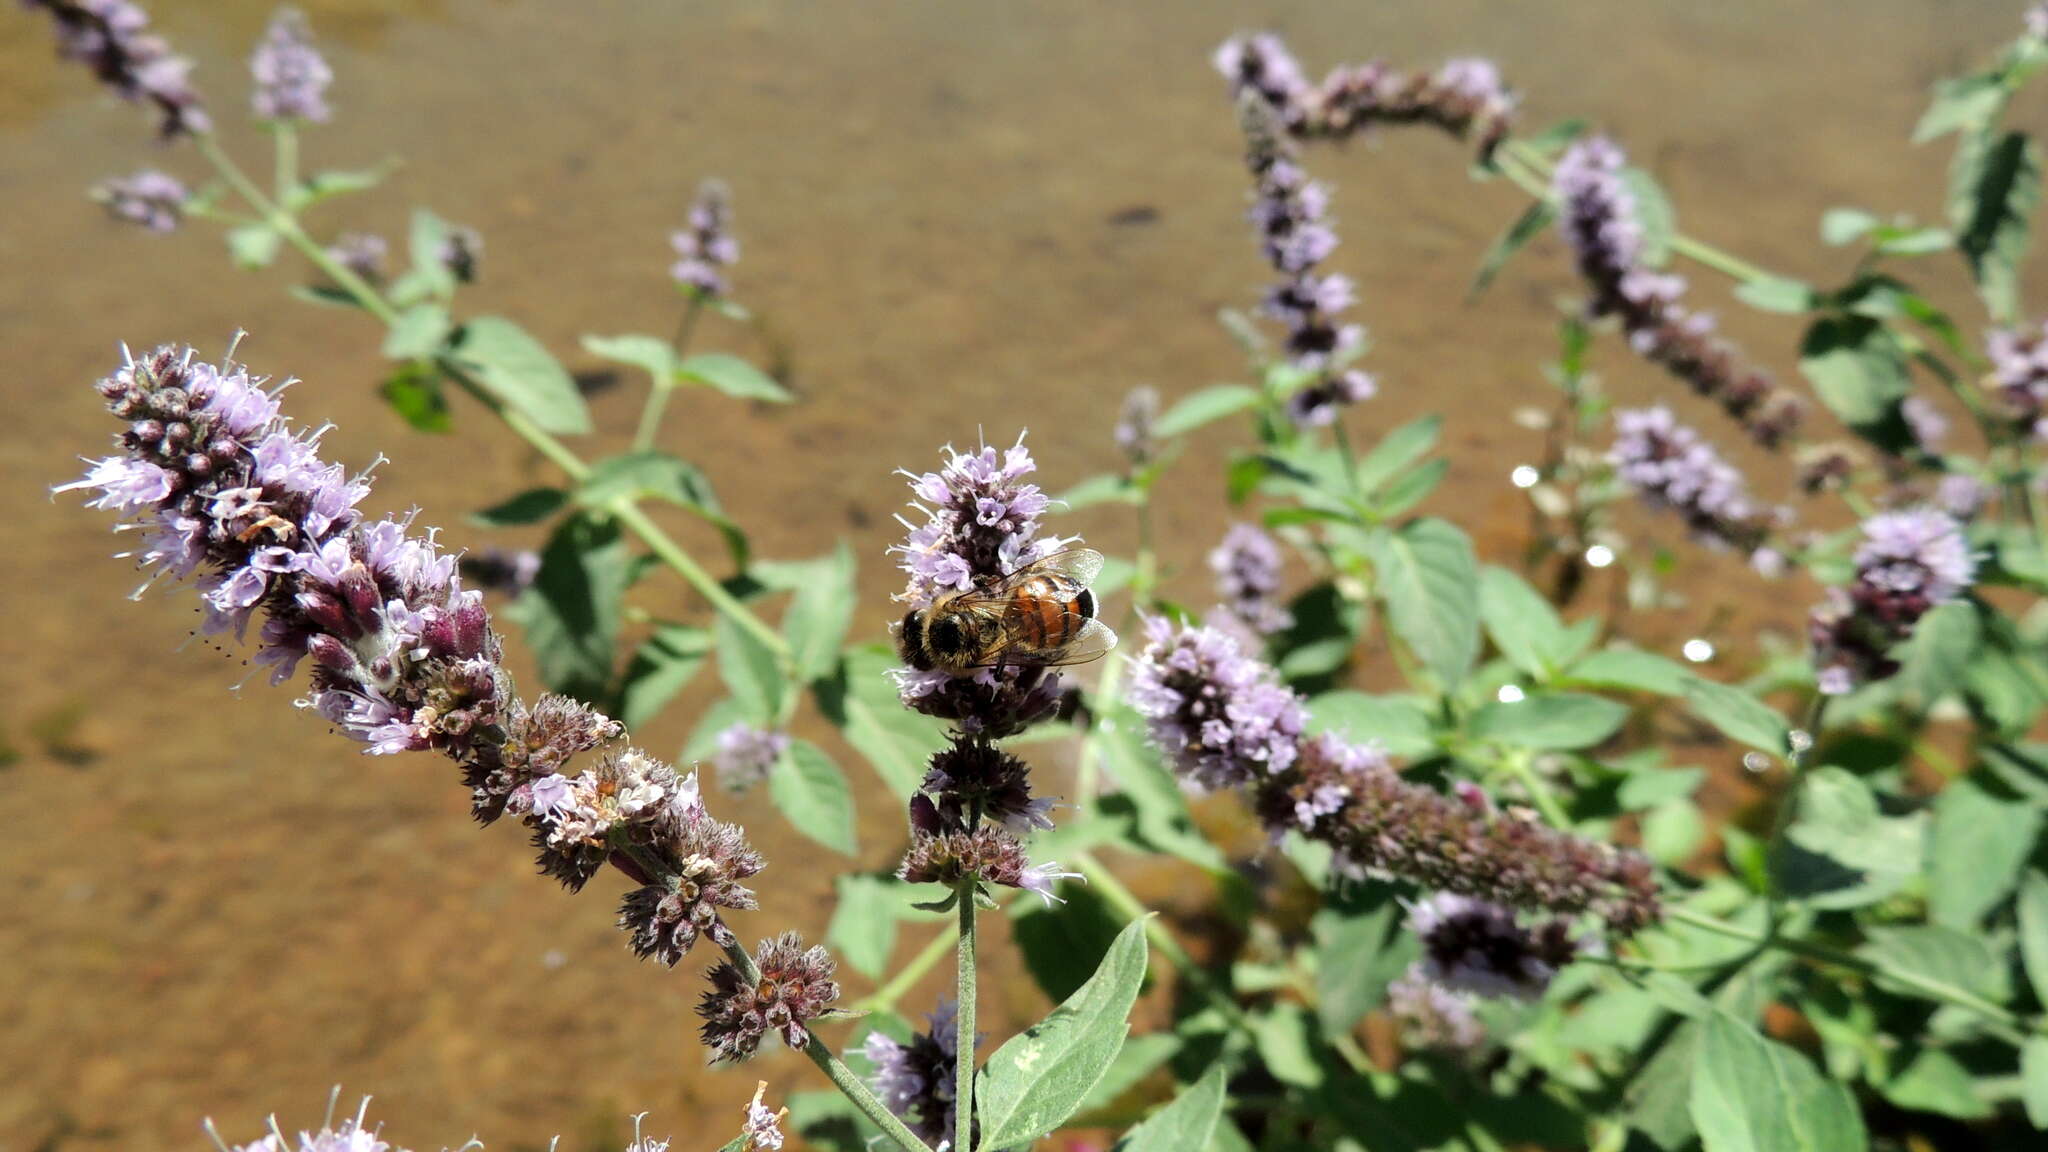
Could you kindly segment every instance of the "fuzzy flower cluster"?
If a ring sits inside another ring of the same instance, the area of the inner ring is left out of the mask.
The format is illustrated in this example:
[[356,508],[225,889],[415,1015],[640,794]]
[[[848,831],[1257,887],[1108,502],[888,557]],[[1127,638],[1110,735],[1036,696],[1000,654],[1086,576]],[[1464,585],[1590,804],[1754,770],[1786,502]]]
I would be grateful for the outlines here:
[[2003,415],[2020,429],[2030,432],[2037,439],[2048,439],[2048,375],[2048,321],[2037,330],[2001,328],[1990,331],[1984,340],[1992,369],[1990,380],[1995,399]]
[[[134,555],[153,576],[196,581],[205,615],[203,630],[242,637],[260,617],[255,660],[280,683],[309,661],[311,683],[302,703],[374,754],[435,750],[459,765],[480,822],[512,814],[530,828],[542,869],[575,891],[609,861],[641,885],[623,902],[621,920],[639,953],[673,964],[703,935],[731,944],[719,910],[754,907],[754,895],[739,883],[764,866],[739,829],[708,817],[692,777],[620,743],[621,725],[566,696],[542,696],[529,707],[515,695],[479,592],[463,587],[454,558],[402,520],[367,521],[356,508],[368,493],[368,481],[320,458],[320,432],[295,431],[279,413],[278,393],[234,364],[210,365],[187,349],[164,348],[123,365],[97,387],[125,427],[116,453],[93,462],[85,479],[61,488],[89,490],[92,505],[124,514],[142,540]],[[597,749],[596,764],[579,770],[571,761]]]
[[1292,616],[1278,598],[1284,557],[1276,540],[1250,523],[1235,523],[1226,533],[1219,545],[1208,554],[1207,561],[1227,614],[1255,635],[1266,636],[1286,628],[1292,623]]
[[[273,1118],[268,1133],[249,1143],[230,1145],[220,1138],[210,1119],[204,1125],[219,1152],[407,1152],[403,1148],[381,1139],[381,1129],[367,1126],[366,1121],[369,1098],[363,1097],[354,1115],[335,1118],[330,1100],[329,1113],[318,1130],[300,1130],[295,1141],[286,1136]],[[481,1146],[474,1142],[466,1148]]]
[[104,205],[112,218],[135,224],[154,232],[167,233],[175,230],[181,222],[191,195],[184,184],[171,175],[155,169],[144,169],[128,177],[109,178],[95,186],[91,194],[94,200]]
[[277,10],[251,57],[250,67],[253,80],[252,105],[256,116],[261,120],[326,122],[331,114],[324,93],[334,77],[330,67],[314,45],[306,19],[298,10],[287,7]]
[[1141,467],[1152,459],[1157,449],[1154,427],[1159,414],[1160,397],[1157,390],[1149,386],[1138,386],[1127,393],[1113,431],[1114,442],[1133,468]]
[[1447,988],[1486,997],[1534,998],[1547,988],[1555,973],[1582,952],[1583,944],[1572,937],[1568,921],[1550,916],[1525,926],[1513,910],[1485,900],[1449,893],[1435,893],[1409,908],[1409,921],[1423,948],[1418,974]]
[[1559,160],[1552,179],[1562,227],[1592,294],[1588,307],[1594,316],[1617,316],[1634,350],[1722,407],[1760,444],[1772,448],[1794,435],[1803,414],[1798,398],[1776,386],[1766,374],[1740,363],[1735,349],[1715,335],[1712,315],[1688,311],[1681,303],[1684,279],[1652,269],[1644,256],[1645,234],[1636,196],[1625,178],[1626,159],[1621,149],[1606,137],[1592,137],[1573,144]]
[[[944,815],[947,810],[961,811],[958,801],[942,792],[935,798],[931,792],[919,791],[908,805],[912,839],[896,875],[907,883],[933,883],[955,892],[969,882],[1015,888],[1035,894],[1049,905],[1059,899],[1054,892],[1059,881],[1079,876],[1062,870],[1056,862],[1031,863],[1020,832],[1002,823],[969,822]],[[1041,827],[1050,827],[1050,822],[1040,815]]]
[[1432,124],[1458,138],[1476,141],[1482,162],[1488,159],[1511,129],[1517,100],[1506,88],[1494,63],[1482,58],[1452,58],[1433,72],[1404,72],[1379,61],[1335,68],[1320,84],[1311,84],[1282,41],[1270,32],[1228,39],[1214,54],[1213,61],[1239,98],[1249,93],[1271,109],[1292,135],[1343,140],[1382,125]]
[[325,252],[331,259],[358,277],[374,285],[383,281],[387,275],[388,243],[382,236],[375,233],[351,231],[340,233]]
[[1635,491],[1648,506],[1677,513],[1694,537],[1713,546],[1730,548],[1754,555],[1767,538],[1776,514],[1756,505],[1748,495],[1744,477],[1691,428],[1678,422],[1668,408],[1619,409],[1614,415],[1616,438],[1608,456],[1618,479]]
[[1847,694],[1859,685],[1891,676],[1899,667],[1891,652],[1911,635],[1920,618],[1937,605],[1958,598],[1975,580],[1975,559],[1961,523],[1948,513],[1931,508],[1915,508],[1876,514],[1862,523],[1863,540],[1855,552],[1856,576],[1847,588],[1835,588],[1811,617],[1808,628],[1821,692],[1832,695]]
[[1133,659],[1128,694],[1132,703],[1149,722],[1151,736],[1185,780],[1205,790],[1247,786],[1290,769],[1299,753],[1308,716],[1295,694],[1280,683],[1272,667],[1244,654],[1235,638],[1215,627],[1178,627],[1161,616],[1144,621],[1147,646]]
[[840,993],[834,977],[836,964],[823,947],[804,948],[801,938],[793,932],[760,942],[752,958],[753,977],[731,962],[722,962],[709,973],[711,989],[705,993],[696,1011],[705,1020],[700,1030],[703,1042],[712,1050],[714,1060],[741,1061],[755,1054],[763,1037],[775,1036],[793,1050],[803,1050],[811,1041],[808,1023],[826,1013]]
[[1265,257],[1280,279],[1265,293],[1262,310],[1285,328],[1284,354],[1302,380],[1289,398],[1289,413],[1299,425],[1324,426],[1334,422],[1342,408],[1371,397],[1377,389],[1370,375],[1348,365],[1364,350],[1364,328],[1341,317],[1355,303],[1355,287],[1347,277],[1317,270],[1336,248],[1338,239],[1328,220],[1329,195],[1323,186],[1309,179],[1275,125],[1273,111],[1248,95],[1241,100],[1242,124],[1247,142],[1246,163],[1254,179],[1254,199],[1249,215]]
[[[898,629],[899,647],[905,640],[905,628],[923,629],[913,618],[949,596],[986,585],[1065,548],[1073,540],[1040,535],[1040,520],[1052,502],[1037,485],[1025,480],[1037,467],[1021,438],[1004,452],[985,445],[972,453],[945,449],[945,462],[938,471],[907,475],[915,499],[911,506],[921,521],[898,517],[909,531],[904,543],[892,547],[908,577],[905,589],[897,598],[913,609]],[[1050,714],[1058,703],[1059,678],[1036,665],[977,668],[970,676],[954,676],[939,668],[914,665],[896,674],[902,698],[908,708],[954,722],[963,733],[991,738],[1009,735]]]
[[1560,915],[1595,914],[1617,933],[1629,934],[1659,919],[1660,903],[1652,867],[1640,854],[1577,838],[1515,813],[1496,813],[1477,791],[1451,795],[1403,779],[1376,747],[1347,744],[1333,734],[1305,738],[1306,709],[1270,667],[1244,654],[1227,633],[1154,620],[1147,621],[1148,646],[1135,658],[1128,698],[1148,723],[1149,735],[1187,782],[1203,788],[1241,786],[1274,838],[1291,830],[1334,847],[1345,871],[1401,877],[1432,889]]
[[875,1068],[870,1081],[878,1097],[914,1134],[935,1148],[942,1147],[955,1135],[958,1034],[955,1003],[942,999],[927,1018],[928,1027],[903,1043],[878,1030],[870,1032],[864,1043],[864,1053]]
[[60,55],[88,66],[98,80],[128,101],[152,103],[161,115],[160,133],[166,139],[209,131],[212,123],[189,79],[190,61],[172,54],[166,41],[150,32],[147,12],[130,0],[22,0],[25,7],[46,12],[54,21]]
[[1486,1043],[1486,1030],[1474,1012],[1474,997],[1429,979],[1415,966],[1387,985],[1388,1012],[1400,1026],[1405,1040],[1418,1048],[1450,1052],[1474,1052]]
[[764,780],[789,749],[792,742],[788,733],[773,729],[763,729],[743,721],[729,726],[717,735],[713,762],[721,786],[731,791],[744,791]]
[[706,180],[700,186],[696,197],[686,215],[686,226],[672,234],[671,242],[679,260],[671,267],[671,275],[678,285],[708,297],[723,295],[728,291],[723,270],[736,262],[739,256],[739,244],[732,233],[729,191],[723,181]]

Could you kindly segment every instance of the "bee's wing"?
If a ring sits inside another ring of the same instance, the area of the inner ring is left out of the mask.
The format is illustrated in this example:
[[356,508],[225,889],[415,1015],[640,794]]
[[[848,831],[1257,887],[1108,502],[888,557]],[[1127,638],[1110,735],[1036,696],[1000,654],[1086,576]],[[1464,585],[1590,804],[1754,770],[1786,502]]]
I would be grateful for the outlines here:
[[1099,620],[1090,618],[1085,621],[1073,639],[1039,663],[1051,667],[1086,663],[1104,656],[1116,646],[1118,639],[1114,631]]
[[1050,574],[1063,575],[1085,587],[1091,584],[1104,565],[1103,554],[1091,549],[1077,548],[1061,551],[1027,564],[984,585],[959,594],[955,603],[989,606],[1008,602],[1014,590],[1038,576]]

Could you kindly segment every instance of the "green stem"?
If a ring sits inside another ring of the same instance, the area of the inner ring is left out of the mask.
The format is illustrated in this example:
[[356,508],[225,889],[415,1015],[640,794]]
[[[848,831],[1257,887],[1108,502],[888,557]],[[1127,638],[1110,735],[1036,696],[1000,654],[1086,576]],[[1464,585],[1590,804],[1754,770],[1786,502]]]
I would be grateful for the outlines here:
[[718,610],[770,649],[786,667],[793,655],[787,641],[774,629],[749,610],[677,543],[637,503],[622,499],[611,506],[613,513],[622,524],[639,537],[653,554],[674,569]]
[[960,1152],[973,1152],[973,1084],[975,1071],[976,1005],[976,878],[970,877],[962,883],[956,893],[958,910],[956,1031],[955,1132],[952,1148]]
[[298,142],[295,123],[289,120],[281,120],[273,126],[275,153],[274,180],[274,196],[279,203],[285,202],[297,184]]
[[1520,783],[1545,821],[1558,829],[1568,831],[1572,828],[1572,821],[1548,783],[1535,770],[1531,756],[1524,750],[1515,750],[1499,760],[1510,776]]
[[1976,994],[1937,979],[1902,970],[1813,941],[1755,930],[1682,908],[1668,908],[1665,916],[1672,921],[1730,938],[1774,948],[1811,961],[1833,965],[1910,988],[1930,999],[1965,1009],[1991,1022],[2000,1036],[2012,1043],[2020,1043],[2026,1033],[2048,1034],[2048,1026],[2041,1021],[2027,1019]]
[[930,1148],[904,1125],[843,1062],[838,1059],[813,1032],[804,1052],[819,1069],[825,1073],[846,1098],[902,1152],[933,1152]]
[[[643,452],[652,450],[671,394],[675,389],[675,380],[671,379],[656,379],[648,394],[639,418],[633,442],[633,450]],[[670,345],[675,361],[680,362],[689,343],[698,319],[703,310],[705,297],[701,294],[693,293],[683,313]]]

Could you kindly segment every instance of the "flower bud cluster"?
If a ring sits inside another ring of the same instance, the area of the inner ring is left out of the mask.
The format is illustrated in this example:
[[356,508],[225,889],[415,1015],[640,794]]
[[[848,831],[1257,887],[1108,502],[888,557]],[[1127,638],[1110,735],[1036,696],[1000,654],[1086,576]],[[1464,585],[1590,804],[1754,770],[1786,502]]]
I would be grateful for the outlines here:
[[955,1135],[958,1034],[956,1004],[943,998],[927,1018],[928,1026],[904,1043],[878,1030],[869,1033],[864,1043],[864,1054],[875,1068],[869,1079],[879,1098],[914,1134],[935,1148],[944,1146]]
[[775,1037],[795,1051],[810,1044],[809,1022],[826,1013],[840,992],[834,979],[836,964],[823,947],[804,948],[800,937],[793,932],[760,942],[752,959],[758,978],[750,979],[732,962],[722,962],[709,973],[710,989],[704,994],[697,1010],[704,1022],[700,1030],[703,1042],[712,1050],[714,1060],[740,1061],[754,1055],[764,1037]]
[[1749,497],[1744,477],[1691,428],[1678,422],[1668,408],[1621,409],[1614,414],[1616,438],[1608,456],[1619,478],[1652,507],[1672,511],[1681,517],[1694,537],[1713,546],[1731,548],[1754,555],[1762,546],[1779,514],[1756,505]]
[[98,80],[128,101],[152,103],[162,116],[160,132],[165,139],[210,131],[211,120],[189,78],[191,62],[171,53],[166,40],[150,32],[147,12],[132,0],[22,0],[27,8],[44,10],[54,20],[60,56],[86,65]]
[[1378,61],[1336,68],[1319,84],[1311,84],[1280,38],[1264,33],[1228,39],[1216,52],[1212,60],[1240,98],[1248,93],[1271,109],[1290,134],[1311,138],[1345,139],[1383,125],[1427,124],[1476,143],[1483,163],[1511,130],[1517,100],[1506,88],[1493,61],[1480,58],[1449,59],[1433,72],[1405,72]]
[[1348,744],[1333,734],[1305,737],[1306,709],[1269,666],[1243,654],[1233,638],[1213,628],[1177,627],[1155,619],[1146,623],[1150,643],[1135,659],[1128,699],[1147,721],[1151,738],[1188,782],[1201,787],[1242,786],[1273,837],[1291,830],[1336,848],[1339,866],[1350,871],[1399,877],[1438,891],[1562,915],[1594,914],[1620,935],[1631,933],[1659,919],[1660,903],[1652,866],[1641,855],[1570,835],[1514,813],[1495,813],[1480,794],[1449,795],[1404,779],[1375,747]]
[[324,95],[333,78],[332,70],[313,43],[306,19],[294,8],[281,8],[273,17],[249,62],[253,79],[252,106],[259,120],[326,122],[331,114]]
[[1803,413],[1800,402],[1762,372],[1741,363],[1732,346],[1715,336],[1712,315],[1689,311],[1680,303],[1685,287],[1683,278],[1658,272],[1645,261],[1645,233],[1635,193],[1624,178],[1626,159],[1620,148],[1606,137],[1592,137],[1573,144],[1559,160],[1552,178],[1564,232],[1592,294],[1588,307],[1594,316],[1617,315],[1633,349],[1718,404],[1760,444],[1772,448],[1794,435]]
[[1835,588],[1810,617],[1809,632],[1821,692],[1832,695],[1846,694],[1861,684],[1886,678],[1899,671],[1892,649],[1911,636],[1919,620],[1936,605],[1956,599],[1973,584],[1976,563],[1961,522],[1946,512],[1926,507],[1878,513],[1862,523],[1863,540],[1855,554],[1856,574],[1848,588]]
[[702,183],[686,217],[686,227],[672,234],[671,241],[679,260],[671,267],[671,275],[677,284],[707,297],[724,295],[728,289],[723,270],[736,262],[739,256],[739,243],[732,233],[729,191],[723,181],[707,180]]

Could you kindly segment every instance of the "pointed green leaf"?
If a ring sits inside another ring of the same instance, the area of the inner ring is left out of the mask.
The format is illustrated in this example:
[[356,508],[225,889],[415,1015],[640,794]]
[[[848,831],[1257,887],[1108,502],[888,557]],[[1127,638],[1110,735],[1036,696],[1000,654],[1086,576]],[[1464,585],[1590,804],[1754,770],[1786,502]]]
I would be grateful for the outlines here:
[[638,646],[622,679],[620,693],[620,720],[631,730],[637,729],[653,719],[694,678],[711,651],[711,635],[707,629],[663,622]]
[[469,518],[472,523],[485,527],[498,528],[535,524],[550,518],[568,504],[570,494],[558,488],[540,487],[521,492],[497,504],[471,514]]
[[616,524],[579,516],[563,521],[541,552],[541,564],[532,586],[506,610],[523,625],[543,681],[550,688],[592,703],[606,699],[615,657],[614,647],[630,572],[628,549]]
[[1950,216],[1957,235],[1957,245],[1970,267],[1989,310],[1998,321],[2009,322],[2017,315],[2019,266],[2030,243],[2032,218],[2042,193],[2042,164],[2039,148],[2024,133],[2008,132],[1993,140],[1987,135],[1967,134],[1957,152],[1951,179]]
[[1590,654],[1572,664],[1561,680],[1576,685],[1641,691],[1674,696],[1683,694],[1694,678],[1682,665],[1665,657],[1631,648],[1611,648]]
[[1781,715],[1758,698],[1741,688],[1695,677],[1685,684],[1684,693],[1693,711],[1727,737],[1776,756],[1785,756],[1789,749],[1788,739],[1789,727]]
[[2043,814],[2036,805],[1994,793],[1977,775],[1952,781],[1936,798],[1930,845],[1931,865],[1928,880],[1929,915],[1936,924],[1965,931],[1977,930],[1984,917],[2013,893],[2041,831]]
[[1500,567],[1488,566],[1480,574],[1479,599],[1481,614],[1487,632],[1502,655],[1526,673],[1543,680],[1574,655],[1572,638],[1551,605],[1519,576]]
[[432,365],[421,363],[399,365],[380,385],[380,394],[391,408],[410,426],[418,431],[434,434],[444,434],[452,430],[452,417],[443,391],[441,375]]
[[843,873],[835,879],[837,902],[826,932],[826,943],[842,959],[869,978],[879,980],[886,970],[895,945],[899,915],[908,906],[904,886],[893,877],[862,873]]
[[806,564],[805,578],[797,586],[782,621],[782,631],[792,650],[796,672],[800,680],[809,682],[830,673],[837,663],[840,647],[850,626],[855,605],[855,562],[850,548],[842,538],[832,554]]
[[1868,1137],[1852,1097],[1845,1086],[1825,1078],[1798,1052],[1760,1036],[1751,1026],[1718,1009],[1704,1021],[1691,1088],[1691,1116],[1706,1152],[1854,1152],[1868,1147]]
[[1129,1029],[1128,1016],[1147,969],[1147,954],[1143,920],[1131,922],[1120,934],[1094,975],[1044,1020],[1000,1046],[980,1073],[976,1104],[984,1148],[1004,1148],[1026,1144],[1058,1128],[1078,1107],[1114,1060]]
[[866,758],[885,782],[893,799],[906,802],[922,780],[929,757],[948,744],[940,722],[904,708],[889,672],[899,665],[891,652],[882,645],[866,645],[846,652],[839,677],[817,682],[816,693],[822,714],[841,728],[849,743]]
[[673,351],[669,343],[657,337],[643,334],[628,334],[613,336],[586,335],[581,338],[581,347],[591,355],[640,368],[649,374],[654,385],[663,388],[672,387],[675,382],[675,361]]
[[1398,531],[1371,536],[1368,546],[1393,630],[1447,687],[1460,684],[1471,667],[1478,650],[1479,618],[1476,562],[1469,537],[1453,524],[1435,518],[1412,522]]
[[1511,703],[1497,700],[1487,702],[1473,714],[1468,729],[1473,738],[1540,750],[1565,750],[1592,747],[1612,736],[1626,718],[1628,707],[1615,701],[1588,695],[1564,693],[1534,695]]
[[1154,434],[1161,438],[1180,436],[1201,426],[1256,406],[1260,399],[1258,391],[1242,385],[1227,384],[1213,386],[1190,394],[1177,401],[1154,422]]
[[853,855],[856,847],[854,803],[850,786],[839,766],[822,750],[807,741],[795,740],[784,760],[769,772],[770,797],[796,829],[816,842],[844,855]]
[[280,248],[281,238],[276,230],[264,223],[250,223],[231,228],[226,235],[232,261],[240,269],[259,269],[269,266],[274,260]]
[[715,616],[714,629],[720,674],[734,698],[746,708],[750,719],[758,725],[773,724],[779,717],[786,685],[773,650],[751,631],[739,625],[726,613]]
[[403,360],[429,358],[440,350],[450,331],[452,322],[446,307],[434,301],[415,305],[401,313],[386,335],[382,351],[387,358]]
[[1555,209],[1547,199],[1538,199],[1532,203],[1489,248],[1483,258],[1467,295],[1474,298],[1484,292],[1508,260],[1545,229],[1555,217]]
[[1182,1091],[1173,1101],[1127,1133],[1115,1146],[1116,1152],[1197,1152],[1208,1147],[1222,1110],[1226,1083],[1223,1065],[1219,1062],[1196,1084]]
[[591,429],[587,408],[568,373],[540,343],[512,321],[496,316],[479,316],[465,323],[458,333],[452,355],[455,360],[476,374],[485,391],[550,432],[569,435],[587,434]]
[[690,356],[674,366],[674,372],[679,378],[705,384],[730,397],[778,403],[789,403],[795,398],[782,384],[744,359],[728,354],[711,353]]

